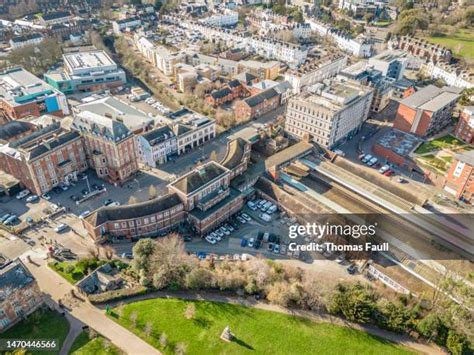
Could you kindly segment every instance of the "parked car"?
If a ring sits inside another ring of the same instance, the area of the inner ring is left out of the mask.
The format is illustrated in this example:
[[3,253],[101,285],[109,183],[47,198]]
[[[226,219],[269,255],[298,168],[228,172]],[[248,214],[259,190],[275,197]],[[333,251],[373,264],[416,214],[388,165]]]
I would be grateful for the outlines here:
[[279,254],[280,252],[280,246],[279,244],[275,244],[273,250],[273,251],[275,254]]
[[267,214],[271,214],[277,211],[278,207],[274,205],[272,205],[266,212]]
[[224,235],[224,234],[221,230],[217,229],[214,233],[221,237],[225,236]]
[[391,169],[390,169],[386,171],[383,175],[388,177],[393,175],[396,173]]
[[271,251],[269,252],[273,251],[274,245],[273,243],[269,243],[268,246],[268,251]]
[[70,199],[76,202],[77,201],[82,200],[80,199],[82,198],[77,195],[72,195],[71,194]]
[[263,221],[267,222],[271,221],[271,216],[266,213],[260,213],[259,215],[260,219],[264,220]]
[[83,219],[85,217],[91,213],[91,211],[89,210],[87,210],[83,212],[79,215],[79,218]]
[[346,269],[349,274],[355,274],[357,271],[357,266],[355,264],[351,264],[348,268],[347,266],[347,269]]
[[49,194],[46,193],[42,195],[42,198],[48,201],[52,198],[51,197]]
[[35,202],[39,200],[39,197],[36,195],[30,195],[32,196],[28,196],[26,200],[26,202],[30,203]]
[[217,243],[216,239],[213,238],[209,235],[208,234],[205,238],[205,239],[208,243],[213,244],[213,245]]
[[0,223],[4,224],[3,223],[12,215],[8,213],[4,215],[0,218]]
[[230,235],[230,233],[223,225],[220,229],[220,231],[224,233],[226,235]]
[[345,259],[344,256],[340,255],[342,256],[338,256],[335,261],[339,264],[340,264],[344,263]]
[[377,163],[378,159],[374,157],[372,158],[366,163],[368,166],[372,166]]
[[110,207],[119,206],[121,205],[120,202],[116,201],[111,202],[108,206]]
[[251,210],[256,210],[257,208],[256,204],[254,202],[250,201],[249,202],[248,200],[247,205]]
[[248,243],[248,247],[253,248],[255,243],[255,237],[254,239],[253,237],[249,239]]
[[251,221],[252,219],[251,217],[244,213],[242,213],[241,216],[243,218],[247,221]]
[[54,231],[57,233],[59,233],[67,229],[68,227],[68,225],[63,223],[64,224],[61,224],[54,228]]
[[237,220],[242,223],[244,224],[248,222],[243,218],[241,216],[237,216]]
[[245,247],[247,246],[247,242],[248,242],[246,238],[242,238],[240,241],[240,245],[241,247]]
[[104,201],[103,205],[106,206],[111,205],[109,204],[113,203],[113,200],[112,199],[108,199]]
[[258,238],[255,242],[254,248],[257,249],[259,249],[260,248],[262,243],[260,239],[259,241]]
[[16,215],[12,215],[6,219],[3,223],[6,227],[7,226],[12,225],[16,220],[17,222],[17,218],[18,219]]
[[130,259],[134,258],[133,257],[132,253],[122,253],[121,256],[123,258]]
[[382,166],[379,170],[379,173],[383,174],[388,170],[390,169],[390,166],[386,164],[387,165]]
[[85,196],[86,196],[91,192],[87,189],[84,189],[80,192]]
[[369,154],[365,155],[361,160],[363,164],[364,162],[364,164],[368,162],[373,158],[372,155]]
[[25,190],[20,191],[16,196],[16,199],[20,200],[29,195],[30,193],[30,191],[25,189]]
[[398,182],[403,184],[408,183],[408,180],[405,179],[401,177],[400,176],[397,180]]
[[188,235],[185,235],[183,238],[184,242],[188,242],[192,241],[192,237]]
[[226,229],[230,232],[233,232],[235,230],[233,226],[230,224],[226,224],[224,225]]

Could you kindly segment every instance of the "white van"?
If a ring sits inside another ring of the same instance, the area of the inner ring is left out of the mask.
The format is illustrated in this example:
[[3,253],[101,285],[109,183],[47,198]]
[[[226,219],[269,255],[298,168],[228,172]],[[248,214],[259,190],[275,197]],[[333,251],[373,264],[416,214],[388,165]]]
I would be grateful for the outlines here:
[[259,217],[264,221],[267,222],[271,221],[271,216],[265,213],[260,213]]

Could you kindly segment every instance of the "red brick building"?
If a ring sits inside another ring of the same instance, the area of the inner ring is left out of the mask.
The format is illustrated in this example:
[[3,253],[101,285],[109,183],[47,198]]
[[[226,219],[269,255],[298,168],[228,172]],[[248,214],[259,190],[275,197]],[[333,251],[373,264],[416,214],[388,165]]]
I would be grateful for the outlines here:
[[445,183],[444,190],[452,194],[457,198],[469,203],[474,203],[474,151],[468,151],[456,155],[447,174]]
[[464,108],[460,115],[459,120],[454,131],[454,135],[458,138],[469,144],[474,144],[474,106],[470,106]]
[[236,103],[234,108],[235,116],[237,121],[247,121],[261,116],[277,108],[280,104],[280,94],[274,89],[272,88],[261,92],[261,93],[247,98]]
[[32,275],[19,259],[5,262],[0,268],[0,333],[9,328],[19,321],[23,319],[36,310],[43,304],[43,297],[36,281]]
[[32,192],[38,195],[44,194],[59,184],[77,180],[77,174],[88,168],[84,147],[79,132],[64,131],[57,122],[27,136],[11,142],[7,145],[0,147],[0,169],[20,180],[22,184]]
[[247,92],[244,88],[242,84],[237,80],[231,80],[227,85],[227,86],[219,90],[217,90],[206,96],[206,101],[210,106],[216,107],[226,103],[234,101],[236,98],[243,97],[247,96]]
[[135,139],[132,132],[121,122],[117,120],[86,111],[83,111],[76,115],[72,127],[75,130],[80,133],[83,139],[88,165],[96,171],[98,177],[106,179],[113,183],[120,183],[126,180],[138,170],[138,159]]
[[152,200],[130,205],[109,207],[109,206],[101,207],[83,219],[83,224],[91,237],[97,242],[105,241],[108,237],[123,237],[129,239],[137,238],[143,236],[156,236],[160,233],[165,233],[179,226],[185,219],[185,212],[183,203],[176,194],[170,194]]
[[452,115],[456,102],[459,97],[460,88],[448,87],[439,88],[433,85],[430,85],[422,89],[403,99],[400,103],[393,126],[395,129],[425,137],[436,133],[440,131],[452,122]]

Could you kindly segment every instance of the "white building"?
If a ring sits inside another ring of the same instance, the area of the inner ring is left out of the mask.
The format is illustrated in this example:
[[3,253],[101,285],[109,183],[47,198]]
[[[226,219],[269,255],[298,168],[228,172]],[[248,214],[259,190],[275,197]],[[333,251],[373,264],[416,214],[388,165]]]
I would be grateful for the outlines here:
[[461,68],[441,62],[436,63],[430,62],[422,65],[422,71],[434,79],[441,79],[445,81],[448,86],[452,86],[460,88],[474,88],[474,73],[468,70],[464,70]]
[[37,45],[41,43],[44,39],[44,38],[41,34],[37,33],[11,38],[9,42],[12,50],[25,47],[28,46]]
[[292,32],[293,36],[297,39],[309,39],[311,35],[312,31],[310,26],[309,23],[300,23],[302,24],[297,24],[292,28]]
[[299,94],[305,86],[306,87],[311,86],[326,79],[336,76],[339,72],[345,68],[347,64],[347,57],[339,54],[332,55],[326,52],[325,55],[318,60],[309,61],[295,69],[289,70],[285,73],[285,78],[292,86],[294,94]]
[[191,111],[185,108],[182,109],[167,116],[167,121],[176,136],[177,142],[177,154],[179,155],[183,154],[208,142],[215,137],[216,133],[215,121],[214,120]]
[[172,52],[165,47],[159,46],[154,48],[155,60],[155,66],[166,75],[169,76],[173,75],[175,66],[178,63],[185,62],[185,55],[180,52]]
[[114,34],[118,35],[119,34],[125,30],[131,29],[137,27],[141,25],[141,21],[140,18],[136,17],[129,17],[131,18],[127,18],[115,21],[112,22],[112,26]]
[[205,25],[212,26],[221,27],[237,25],[239,18],[238,12],[229,10],[225,10],[224,12],[215,14],[203,19],[200,19],[199,22]]
[[141,135],[136,136],[137,142],[138,155],[141,159],[142,163],[151,167],[155,167],[160,164],[167,162],[169,157],[177,152],[177,142],[176,137],[173,131],[170,127],[166,125],[146,132]]
[[383,76],[396,80],[402,79],[408,60],[406,52],[398,50],[387,50],[369,59],[368,64],[375,69],[380,71]]
[[353,55],[359,57],[370,57],[372,54],[372,44],[368,42],[365,38],[359,37],[354,39],[337,30],[330,27],[313,19],[308,19],[308,23],[310,24],[312,30],[316,32],[319,36],[333,40],[340,49]]
[[372,102],[373,90],[370,88],[351,81],[333,80],[328,86],[320,83],[311,88],[307,93],[290,98],[287,108],[285,131],[291,136],[298,139],[307,138],[323,147],[331,148],[343,142],[348,138],[357,133],[368,116]]

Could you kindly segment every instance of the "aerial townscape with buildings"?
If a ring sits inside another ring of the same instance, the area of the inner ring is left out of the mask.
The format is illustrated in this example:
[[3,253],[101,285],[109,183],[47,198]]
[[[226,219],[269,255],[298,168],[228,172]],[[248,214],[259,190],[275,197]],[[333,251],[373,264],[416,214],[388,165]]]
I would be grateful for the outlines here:
[[237,354],[325,355],[474,354],[474,2],[468,0],[189,0],[0,0],[0,354],[119,355],[177,354],[204,355]]

